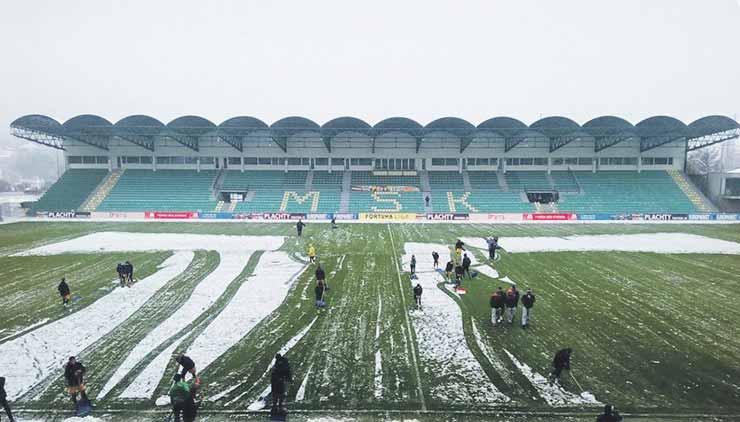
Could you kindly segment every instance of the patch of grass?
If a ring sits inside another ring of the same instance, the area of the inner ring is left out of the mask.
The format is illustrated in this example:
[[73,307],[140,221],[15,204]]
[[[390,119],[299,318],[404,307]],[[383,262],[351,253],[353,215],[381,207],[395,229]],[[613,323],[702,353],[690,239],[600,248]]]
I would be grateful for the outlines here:
[[[3,311],[0,321],[0,337],[6,337],[14,332],[44,320],[52,321],[84,308],[112,290],[118,287],[118,278],[115,268],[118,263],[129,259],[135,266],[136,279],[142,279],[153,273],[158,265],[169,256],[169,252],[143,253],[69,254],[65,255],[39,256],[0,257],[0,289],[3,293],[0,297],[0,307]],[[77,303],[65,308],[56,287],[65,276],[73,295],[79,295],[83,298]]]

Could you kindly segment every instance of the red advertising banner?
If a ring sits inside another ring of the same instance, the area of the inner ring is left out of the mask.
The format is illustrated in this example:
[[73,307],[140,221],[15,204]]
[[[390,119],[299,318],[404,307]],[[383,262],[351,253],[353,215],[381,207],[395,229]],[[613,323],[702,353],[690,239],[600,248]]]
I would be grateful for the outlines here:
[[145,218],[150,219],[190,219],[197,218],[197,212],[145,212]]
[[559,221],[576,220],[578,215],[571,213],[535,213],[531,214],[527,213],[522,214],[524,220],[533,221]]

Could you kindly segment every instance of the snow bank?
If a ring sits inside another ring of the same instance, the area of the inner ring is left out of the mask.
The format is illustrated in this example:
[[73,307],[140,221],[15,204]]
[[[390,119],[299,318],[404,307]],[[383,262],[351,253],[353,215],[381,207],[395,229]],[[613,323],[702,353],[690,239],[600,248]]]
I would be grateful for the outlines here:
[[254,275],[248,278],[242,285],[232,299],[219,315],[215,318],[195,340],[186,353],[197,363],[200,372],[238,342],[246,335],[261,321],[279,307],[284,300],[293,282],[302,272],[306,266],[291,259],[287,253],[280,251],[263,253],[254,271]]
[[558,385],[551,383],[542,375],[534,371],[527,365],[519,361],[508,350],[504,349],[505,352],[520,371],[530,382],[547,404],[554,407],[567,407],[576,405],[597,406],[603,406],[603,403],[597,401],[591,393],[585,392],[580,395],[568,392]]
[[[2,338],[0,338],[0,343],[12,337],[14,337],[24,333],[32,330],[46,323],[50,320],[49,318],[45,318],[33,324],[23,328],[16,332],[14,332]],[[5,330],[1,331],[0,332],[5,332],[3,331]]]
[[[652,234],[596,235],[558,237],[508,237],[499,239],[499,243],[508,253],[575,251],[610,251],[663,253],[670,254],[693,253],[730,254],[740,254],[740,243],[721,240],[698,235],[682,233],[656,233]],[[484,238],[464,238],[463,242],[473,247],[485,249],[487,245]]]
[[[173,314],[151,331],[128,353],[126,358],[98,394],[97,399],[104,398],[138,363],[156,348],[195,320],[212,306],[220,296],[224,293],[228,286],[242,271],[253,251],[227,252],[221,251],[220,256],[220,264],[196,286],[191,295]],[[134,382],[146,383],[159,382],[139,377]]]
[[66,241],[43,246],[16,254],[20,256],[33,255],[47,255],[64,253],[107,252],[119,252],[130,251],[134,252],[163,251],[178,251],[211,250],[222,252],[242,252],[246,249],[251,250],[277,250],[282,244],[285,238],[281,236],[240,236],[173,233],[144,233],[122,232],[98,232]]
[[195,256],[191,251],[181,251],[176,253],[162,263],[156,273],[137,283],[128,289],[116,289],[88,306],[68,316],[40,327],[21,336],[0,345],[0,373],[7,378],[7,391],[9,398],[14,399],[27,392],[30,388],[61,368],[70,356],[76,355],[103,337],[132,315],[137,310],[161,288],[185,270]]
[[456,302],[436,286],[443,281],[442,275],[433,270],[431,260],[418,258],[430,256],[432,251],[448,250],[445,246],[436,244],[406,243],[404,246],[405,254],[402,262],[409,262],[412,254],[417,256],[418,280],[412,280],[410,284],[420,283],[424,289],[422,297],[423,311],[412,311],[411,316],[419,347],[420,357],[427,373],[433,374],[434,384],[430,386],[430,393],[435,400],[448,403],[483,404],[493,404],[511,401],[496,388],[487,376],[467,345],[464,335],[461,312]]

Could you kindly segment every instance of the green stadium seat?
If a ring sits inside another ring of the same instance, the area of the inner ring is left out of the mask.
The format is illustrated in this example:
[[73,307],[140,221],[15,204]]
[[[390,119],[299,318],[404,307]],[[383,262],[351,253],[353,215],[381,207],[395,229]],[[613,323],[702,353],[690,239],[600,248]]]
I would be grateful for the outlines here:
[[65,172],[57,181],[30,209],[31,213],[54,211],[68,211],[77,210],[104,179],[109,174],[108,170],[102,169],[70,169]]

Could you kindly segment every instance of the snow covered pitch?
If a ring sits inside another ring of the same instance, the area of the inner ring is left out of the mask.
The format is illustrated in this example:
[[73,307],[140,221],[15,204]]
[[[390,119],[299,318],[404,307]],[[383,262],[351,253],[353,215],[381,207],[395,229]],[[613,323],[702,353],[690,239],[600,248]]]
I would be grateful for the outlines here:
[[[300,239],[289,224],[132,224],[94,223],[10,224],[0,234],[0,373],[15,407],[38,411],[32,417],[44,421],[43,410],[69,407],[60,367],[69,355],[77,355],[88,368],[87,387],[98,406],[135,417],[142,409],[159,410],[176,367],[171,356],[184,352],[194,358],[203,382],[203,414],[251,411],[269,390],[269,369],[277,351],[287,356],[294,371],[287,398],[291,409],[313,412],[304,417],[332,415],[325,410],[417,412],[419,421],[468,412],[539,413],[556,411],[577,418],[608,402],[635,413],[740,414],[740,334],[736,327],[740,316],[740,226],[646,225],[380,225],[341,225],[336,231],[323,224],[309,224]],[[531,287],[537,298],[530,329],[520,328],[521,304],[513,324],[491,327],[489,296],[498,287],[508,288],[514,283],[522,293]],[[457,239],[463,239],[477,277],[463,280],[464,294],[457,293],[432,266],[431,251],[437,251],[444,269]],[[315,245],[331,289],[325,292],[326,309],[318,310],[314,305],[315,267],[304,259],[309,242]],[[547,382],[553,354],[563,347],[573,347],[572,369],[557,385]],[[130,288],[117,287],[114,263],[127,259],[134,263],[139,281]],[[70,308],[63,308],[55,286],[63,275],[82,299]],[[503,248],[495,262],[488,261],[484,238],[497,235]],[[419,283],[424,289],[421,309],[415,309],[412,287]],[[412,254],[416,256],[418,277],[411,279],[408,266]]]

